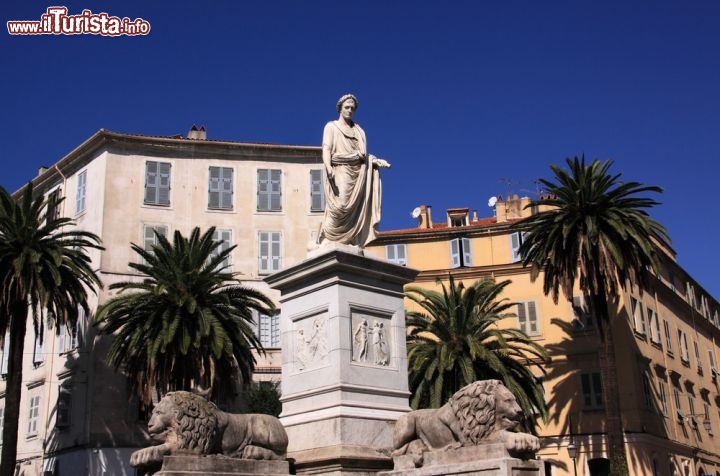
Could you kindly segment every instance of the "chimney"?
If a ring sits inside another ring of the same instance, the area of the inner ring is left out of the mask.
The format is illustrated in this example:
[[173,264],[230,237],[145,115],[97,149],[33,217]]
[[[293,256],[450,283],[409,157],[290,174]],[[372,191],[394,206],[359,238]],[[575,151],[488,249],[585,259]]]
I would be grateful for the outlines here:
[[420,208],[421,213],[420,214],[420,219],[418,227],[427,229],[432,228],[433,224],[432,221],[431,210],[431,206],[421,205]]
[[206,129],[204,125],[202,125],[198,128],[194,123],[188,132],[187,137],[188,139],[201,140],[207,140],[207,134]]

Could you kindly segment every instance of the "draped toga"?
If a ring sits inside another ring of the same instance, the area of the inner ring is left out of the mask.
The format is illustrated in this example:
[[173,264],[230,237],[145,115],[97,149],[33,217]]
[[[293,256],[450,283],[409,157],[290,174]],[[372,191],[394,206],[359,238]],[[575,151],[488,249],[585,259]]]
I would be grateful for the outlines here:
[[364,247],[376,237],[376,228],[380,220],[381,208],[381,187],[378,169],[373,166],[372,159],[367,153],[366,135],[357,123],[353,123],[352,127],[340,121],[329,121],[324,128],[322,147],[324,152],[329,150],[334,179],[330,180],[327,176],[324,185],[326,200],[325,212],[318,241],[328,241]]

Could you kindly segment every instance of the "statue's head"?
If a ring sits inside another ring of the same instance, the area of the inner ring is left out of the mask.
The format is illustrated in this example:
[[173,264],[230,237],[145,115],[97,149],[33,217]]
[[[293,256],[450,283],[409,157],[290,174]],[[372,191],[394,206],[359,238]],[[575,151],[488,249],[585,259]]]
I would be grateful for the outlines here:
[[336,107],[338,112],[340,112],[343,104],[346,101],[351,100],[353,101],[355,106],[354,109],[357,110],[359,103],[356,97],[352,94],[344,94],[338,101]]

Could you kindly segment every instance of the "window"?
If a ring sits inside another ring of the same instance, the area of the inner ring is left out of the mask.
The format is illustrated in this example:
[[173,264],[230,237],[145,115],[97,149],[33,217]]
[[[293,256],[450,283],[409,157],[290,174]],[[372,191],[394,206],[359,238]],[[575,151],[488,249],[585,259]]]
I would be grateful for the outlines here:
[[71,422],[72,394],[70,383],[63,383],[59,388],[57,403],[56,426],[60,428],[64,428],[69,426]]
[[325,198],[323,182],[323,178],[324,170],[310,170],[310,212],[316,212],[323,211],[325,207]]
[[677,414],[679,419],[682,420],[684,419],[684,415],[682,411],[681,399],[680,392],[679,384],[675,383],[673,385],[673,396]]
[[600,372],[594,371],[592,372],[585,372],[581,373],[581,379],[583,399],[583,405],[585,409],[598,409],[603,408],[601,377]]
[[258,169],[257,174],[257,196],[258,200],[257,207],[257,211],[281,211],[281,170],[277,169]]
[[521,257],[519,251],[520,247],[524,241],[527,234],[527,232],[515,232],[510,235],[512,256],[512,262],[517,262],[521,260]]
[[77,329],[71,329],[69,325],[57,324],[63,326],[57,338],[57,344],[58,354],[69,352],[74,349],[78,348],[78,334]]
[[46,220],[49,221],[58,219],[60,216],[61,188],[57,188],[48,194],[47,203],[47,211]]
[[665,381],[661,379],[659,382],[659,391],[658,393],[660,401],[661,407],[661,411],[663,416],[667,417],[668,415],[667,390]]
[[700,357],[700,353],[697,341],[693,341],[694,349],[697,365],[697,369],[698,373],[702,374],[703,370],[702,361]]
[[[210,258],[213,259],[221,253],[231,247],[232,234],[232,230],[228,229],[216,229],[213,234],[213,241],[217,242],[219,241],[222,243],[217,247],[215,248],[211,254]],[[229,254],[219,265],[218,269],[224,269],[230,266],[231,263]]]
[[631,296],[631,308],[632,316],[633,320],[634,330],[640,334],[645,335],[646,333],[646,326],[643,309],[642,303],[635,298]]
[[28,426],[27,435],[28,437],[37,435],[39,414],[40,402],[40,395],[36,395],[30,397],[29,403],[29,407]]
[[208,203],[208,208],[213,209],[218,209],[233,210],[233,168],[225,167],[209,167]]
[[253,311],[257,325],[257,336],[263,347],[280,347],[280,331],[279,327],[280,313],[277,311],[271,315],[260,314],[255,311]]
[[259,234],[259,274],[268,274],[274,272],[279,271],[281,267],[281,254],[280,250],[281,246],[281,239],[280,232],[275,232],[261,231]]
[[717,367],[716,366],[714,353],[712,349],[708,350],[708,356],[711,373],[712,373],[713,377],[716,377],[718,373]]
[[652,410],[653,408],[652,388],[649,376],[647,372],[642,372],[641,379],[642,384],[643,400],[644,404],[646,408]]
[[708,421],[708,433],[712,434],[712,430],[710,416],[710,407],[709,403],[705,402],[703,402],[703,407],[704,417],[703,424]]
[[143,232],[144,240],[143,249],[148,252],[152,251],[154,246],[158,244],[157,235],[161,235],[167,238],[167,227],[163,225],[143,225]]
[[170,205],[170,178],[171,164],[166,162],[146,161],[145,186],[145,190],[144,203],[150,205]]
[[76,207],[76,214],[80,214],[86,210],[86,195],[87,173],[87,169],[78,174],[77,179]]
[[697,423],[695,410],[694,399],[691,395],[688,395],[688,408],[689,412],[688,417],[693,427],[697,427]]
[[690,363],[689,356],[689,352],[688,348],[687,339],[685,332],[681,330],[678,330],[678,336],[679,344],[681,352],[681,358],[684,363]]
[[659,317],[657,313],[651,308],[647,308],[648,323],[650,331],[650,341],[656,344],[661,344],[661,338],[659,321]]
[[0,374],[5,377],[8,373],[8,368],[10,348],[10,342],[9,333],[6,333],[2,350],[2,359],[0,365]]
[[[37,366],[44,362],[44,343],[37,334],[34,341],[33,358],[33,364]],[[44,337],[48,337],[46,333]]]
[[386,261],[403,266],[407,266],[407,261],[406,244],[393,244],[391,245],[386,245],[385,249],[386,253]]
[[574,317],[572,323],[573,327],[577,330],[589,330],[594,328],[594,321],[587,304],[587,300],[585,296],[573,296],[572,305],[573,313]]
[[464,238],[458,238],[450,240],[451,250],[451,268],[466,267],[472,266],[472,258],[470,240],[471,239],[462,237]]
[[673,354],[672,340],[671,337],[670,326],[668,320],[664,320],[663,322],[666,344],[666,350],[668,354]]
[[519,329],[529,336],[535,336],[540,335],[535,301],[518,302],[518,325]]

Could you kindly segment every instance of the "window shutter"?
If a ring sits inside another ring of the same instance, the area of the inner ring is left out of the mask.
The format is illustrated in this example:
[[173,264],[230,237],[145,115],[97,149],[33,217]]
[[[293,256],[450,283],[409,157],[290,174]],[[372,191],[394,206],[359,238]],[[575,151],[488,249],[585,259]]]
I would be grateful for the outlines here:
[[40,336],[36,336],[34,341],[33,360],[34,365],[38,365],[44,361],[44,343],[40,340]]
[[323,170],[310,170],[310,177],[311,211],[322,211],[325,207],[325,199],[322,179]]
[[520,260],[519,250],[521,243],[521,239],[520,232],[515,232],[510,235],[511,242],[512,258],[512,262],[516,262]]
[[259,232],[259,272],[267,272],[269,268],[269,237],[267,232]]
[[534,335],[538,334],[538,327],[536,309],[536,304],[534,301],[530,301],[527,303],[528,319],[528,330],[527,335]]
[[280,333],[279,322],[280,316],[279,312],[274,312],[270,319],[271,333],[270,337],[271,341],[270,343],[272,347],[278,347],[280,344]]
[[470,242],[470,238],[461,238],[462,242],[463,262],[463,266],[467,267],[472,266],[472,256]]
[[590,378],[590,374],[584,373],[581,376],[581,383],[583,395],[583,399],[585,407],[590,408],[593,406],[592,396],[592,392]]
[[4,341],[4,345],[2,351],[2,361],[0,365],[0,374],[4,376],[8,374],[9,352],[10,342],[9,333],[6,333]]
[[397,263],[404,266],[407,264],[406,249],[406,245],[404,244],[398,244],[397,247]]
[[456,268],[460,267],[460,246],[459,239],[454,239],[450,241],[451,249],[451,268]]
[[269,172],[271,172],[271,196],[270,209],[273,211],[281,211],[281,170],[274,169]]
[[386,248],[386,257],[387,261],[394,262],[395,262],[396,258],[396,250],[395,245],[387,245]]
[[159,177],[158,184],[158,199],[157,203],[161,205],[170,205],[170,174],[171,164],[162,162],[159,163],[158,172]]
[[77,177],[78,183],[77,187],[76,204],[76,213],[80,213],[86,210],[86,184],[87,170],[83,170]]
[[221,173],[221,167],[209,167],[209,182],[208,189],[209,187],[208,206],[210,208],[220,208],[221,199],[220,197],[221,191],[220,187]]
[[527,334],[528,332],[527,319],[527,315],[525,305],[525,303],[518,303],[518,319],[519,329]]
[[280,244],[280,232],[272,232],[271,235],[271,249],[272,265],[271,270],[276,271],[280,270],[281,265]]
[[59,390],[57,403],[56,426],[59,427],[66,427],[70,425],[71,419],[72,394],[70,389],[65,385],[60,385]]
[[144,202],[149,204],[156,203],[157,199],[157,167],[158,163],[153,161],[146,162],[145,187],[145,193]]
[[595,406],[599,407],[603,406],[602,390],[601,375],[599,372],[593,372],[592,374],[593,388],[595,400]]

